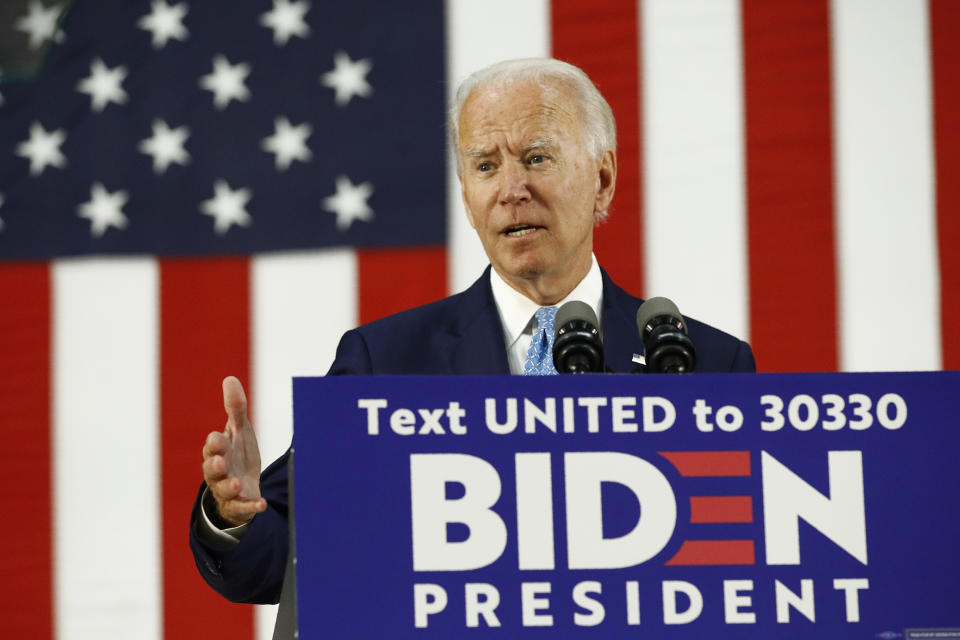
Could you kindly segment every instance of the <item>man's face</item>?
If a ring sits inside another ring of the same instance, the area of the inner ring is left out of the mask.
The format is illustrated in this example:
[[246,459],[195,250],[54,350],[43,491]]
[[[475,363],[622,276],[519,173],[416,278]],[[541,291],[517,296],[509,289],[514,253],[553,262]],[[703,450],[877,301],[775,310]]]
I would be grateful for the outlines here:
[[595,212],[605,210],[612,197],[615,178],[615,161],[612,151],[595,160],[584,146],[580,113],[566,86],[544,88],[535,83],[514,83],[502,87],[477,88],[466,100],[459,121],[459,153],[462,166],[461,183],[466,212],[495,270],[515,288],[535,299],[566,295],[589,270]]

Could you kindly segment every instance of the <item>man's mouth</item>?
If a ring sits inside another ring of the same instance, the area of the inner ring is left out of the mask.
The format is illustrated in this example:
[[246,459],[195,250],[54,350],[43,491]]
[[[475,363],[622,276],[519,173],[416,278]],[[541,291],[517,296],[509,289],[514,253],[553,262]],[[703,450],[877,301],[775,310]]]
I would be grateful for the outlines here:
[[515,238],[522,237],[536,231],[539,227],[523,224],[519,224],[507,228],[504,232],[507,236]]

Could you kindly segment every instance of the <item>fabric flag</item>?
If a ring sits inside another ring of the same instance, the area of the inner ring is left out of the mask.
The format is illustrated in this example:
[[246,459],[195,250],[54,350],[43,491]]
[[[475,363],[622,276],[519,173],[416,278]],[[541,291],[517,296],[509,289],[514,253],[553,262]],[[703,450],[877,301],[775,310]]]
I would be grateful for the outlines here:
[[504,58],[554,55],[584,68],[611,103],[618,121],[619,180],[610,218],[596,233],[597,258],[619,284],[641,296],[666,295],[685,313],[752,341],[761,371],[940,369],[960,367],[960,114],[960,7],[950,0],[782,0],[675,0],[371,2],[106,0],[62,6],[53,0],[3,3],[0,49],[0,464],[8,471],[2,540],[8,567],[0,581],[0,618],[10,637],[131,638],[270,637],[274,608],[227,604],[200,580],[185,542],[190,505],[200,481],[200,448],[208,430],[223,427],[219,380],[231,373],[245,381],[265,463],[281,454],[291,439],[290,376],[324,374],[342,332],[359,323],[466,288],[487,263],[459,202],[459,187],[445,147],[445,114],[454,87],[468,72]]

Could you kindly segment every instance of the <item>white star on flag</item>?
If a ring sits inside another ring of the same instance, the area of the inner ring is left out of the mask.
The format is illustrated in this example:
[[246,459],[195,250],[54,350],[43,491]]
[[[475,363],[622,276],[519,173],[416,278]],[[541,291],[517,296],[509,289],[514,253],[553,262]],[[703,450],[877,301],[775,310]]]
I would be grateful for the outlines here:
[[251,93],[243,82],[251,71],[249,64],[241,63],[232,66],[224,55],[217,55],[213,61],[213,72],[201,78],[200,86],[214,93],[214,105],[219,109],[224,109],[232,99],[242,102],[249,101]]
[[152,123],[153,133],[152,137],[142,140],[138,147],[140,152],[153,156],[153,168],[155,173],[160,174],[164,173],[171,163],[176,163],[182,165],[188,164],[190,160],[190,155],[184,148],[184,143],[191,133],[186,125],[171,130],[164,120],[156,119]]
[[29,47],[34,50],[40,48],[50,39],[62,40],[62,32],[58,32],[57,25],[62,9],[62,5],[54,5],[46,9],[39,0],[31,0],[28,9],[28,14],[18,19],[15,24],[17,30],[27,33],[29,37]]
[[282,171],[286,170],[294,159],[303,162],[308,162],[313,155],[306,144],[306,139],[312,134],[312,126],[307,122],[293,127],[286,117],[282,116],[275,119],[275,133],[262,141],[261,146],[264,150],[275,154],[275,161],[277,170]]
[[278,46],[284,46],[291,36],[295,35],[305,39],[309,35],[310,29],[304,18],[310,7],[310,3],[306,1],[273,0],[273,9],[261,15],[260,24],[273,30],[274,34],[274,43]]
[[336,225],[338,230],[345,231],[350,227],[354,220],[360,220],[368,222],[372,220],[374,212],[367,204],[367,200],[373,192],[373,185],[369,182],[365,182],[359,185],[354,185],[348,177],[341,175],[336,178],[336,193],[324,199],[323,208],[336,214]]
[[151,4],[151,13],[142,17],[137,23],[139,27],[152,33],[152,46],[156,49],[163,48],[171,38],[183,41],[187,39],[189,33],[182,21],[188,11],[188,7],[184,2],[171,6],[167,4],[165,0],[153,0]]
[[107,67],[101,59],[97,58],[91,64],[91,74],[78,83],[77,90],[91,95],[91,107],[94,112],[101,112],[111,102],[123,105],[129,97],[121,85],[127,74],[126,67],[120,66],[111,69]]
[[201,203],[201,212],[214,218],[214,230],[219,235],[224,235],[234,224],[245,227],[250,226],[252,219],[244,208],[253,195],[249,188],[241,188],[235,191],[231,189],[226,180],[220,179],[214,183],[214,197]]
[[344,106],[348,104],[353,96],[368,97],[372,94],[372,88],[366,79],[366,74],[372,69],[372,62],[367,58],[354,61],[350,59],[349,55],[342,51],[337,51],[334,56],[335,68],[321,76],[322,84],[335,90],[335,101],[338,106]]
[[47,166],[62,168],[66,165],[66,158],[60,150],[60,145],[66,140],[66,134],[64,129],[47,132],[39,121],[34,121],[30,128],[30,139],[17,145],[16,154],[30,159],[30,173],[35,176],[40,175]]
[[122,229],[127,226],[128,220],[121,210],[128,200],[128,193],[122,190],[112,193],[108,192],[102,183],[96,181],[91,188],[91,200],[78,206],[78,216],[91,220],[91,235],[95,237],[101,237],[110,226]]

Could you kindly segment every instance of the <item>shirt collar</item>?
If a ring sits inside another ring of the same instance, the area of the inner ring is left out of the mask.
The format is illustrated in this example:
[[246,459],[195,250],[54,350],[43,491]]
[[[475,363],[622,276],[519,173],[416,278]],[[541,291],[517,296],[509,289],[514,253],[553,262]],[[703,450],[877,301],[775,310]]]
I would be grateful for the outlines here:
[[[540,306],[507,284],[495,270],[491,268],[490,273],[492,293],[499,313],[507,346],[512,346],[529,327],[532,316]],[[596,258],[592,255],[590,268],[587,274],[568,295],[554,306],[558,307],[571,300],[581,301],[589,305],[597,315],[598,322],[602,322],[601,315],[603,288],[602,276]]]

